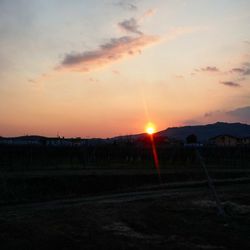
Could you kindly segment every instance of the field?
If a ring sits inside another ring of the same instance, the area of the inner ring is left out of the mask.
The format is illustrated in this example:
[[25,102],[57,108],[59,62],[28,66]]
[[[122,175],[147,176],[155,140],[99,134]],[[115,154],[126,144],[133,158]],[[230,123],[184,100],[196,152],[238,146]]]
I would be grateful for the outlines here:
[[1,249],[125,249],[249,249],[250,245],[249,239],[250,221],[250,184],[235,184],[228,186],[220,186],[218,191],[227,216],[222,218],[217,215],[216,208],[206,187],[184,188],[136,193],[132,193],[122,196],[101,196],[72,201],[50,202],[39,204],[2,207],[0,211],[0,231]]
[[[169,149],[165,155],[163,149],[159,149],[159,156],[161,171],[161,180],[160,180],[150,155],[150,151],[145,150],[144,156],[141,151],[125,150],[126,155],[120,149],[115,152],[116,157],[112,158],[109,149],[101,153],[97,149],[81,155],[83,149],[71,149],[70,153],[65,149],[23,147],[25,148],[2,148],[1,160],[0,191],[1,198],[0,217],[0,249],[156,249],[250,249],[250,244],[248,238],[250,227],[250,185],[249,148],[239,149],[226,148],[220,149],[208,148],[201,151],[205,163],[212,178],[226,215],[219,217],[216,205],[208,187],[206,176],[200,162],[195,158],[194,149]],[[41,164],[38,159],[45,159]],[[86,163],[81,166],[80,161]]]

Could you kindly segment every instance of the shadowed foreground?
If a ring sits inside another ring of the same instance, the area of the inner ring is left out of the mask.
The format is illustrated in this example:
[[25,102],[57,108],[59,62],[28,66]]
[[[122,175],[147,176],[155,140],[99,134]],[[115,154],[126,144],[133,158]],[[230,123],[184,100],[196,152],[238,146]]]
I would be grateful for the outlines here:
[[118,249],[250,249],[250,243],[248,238],[250,229],[250,184],[236,184],[229,186],[217,188],[227,215],[226,219],[220,218],[216,215],[215,203],[211,201],[211,196],[206,188],[186,188],[163,192],[167,192],[168,196],[146,198],[135,201],[108,199],[103,198],[99,201],[90,201],[85,204],[74,204],[63,207],[48,207],[44,209],[35,209],[22,207],[2,208],[0,212],[0,239],[1,249]]

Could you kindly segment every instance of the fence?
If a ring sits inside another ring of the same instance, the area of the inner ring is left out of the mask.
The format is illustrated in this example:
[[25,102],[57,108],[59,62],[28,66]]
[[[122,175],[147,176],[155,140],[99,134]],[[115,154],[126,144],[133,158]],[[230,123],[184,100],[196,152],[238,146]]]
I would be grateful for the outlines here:
[[[117,168],[121,167],[132,168],[151,168],[154,164],[151,146],[139,146],[134,144],[126,145],[108,144],[106,145],[87,146],[77,147],[59,147],[47,146],[27,145],[23,146],[7,145],[0,145],[0,167],[1,171],[22,170],[51,169],[79,169],[91,167],[112,167]],[[224,147],[207,146],[200,148],[200,152],[206,163],[209,168],[238,169],[243,169],[250,168],[250,146]],[[198,166],[194,148],[190,148],[181,146],[156,146],[159,160],[161,168],[190,168]]]

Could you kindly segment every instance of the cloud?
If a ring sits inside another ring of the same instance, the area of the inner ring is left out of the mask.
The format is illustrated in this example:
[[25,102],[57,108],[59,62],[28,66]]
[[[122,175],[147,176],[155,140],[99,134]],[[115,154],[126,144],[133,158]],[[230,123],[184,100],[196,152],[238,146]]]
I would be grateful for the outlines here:
[[250,63],[246,62],[244,64],[243,62],[243,67],[239,67],[231,69],[230,72],[233,73],[237,73],[241,75],[248,76],[246,75],[250,75]]
[[220,120],[237,121],[249,121],[250,123],[250,106],[243,106],[245,107],[240,107],[235,109],[226,111],[220,110],[209,112],[204,114],[204,117],[213,119]]
[[98,49],[75,53],[70,53],[66,54],[60,64],[55,69],[58,71],[66,70],[82,72],[89,72],[97,69],[111,64],[119,60],[132,56],[140,54],[144,48],[148,47],[163,41],[167,41],[172,40],[181,35],[193,32],[198,28],[188,27],[180,27],[172,28],[168,33],[161,37],[154,35],[148,35],[144,34],[138,29],[138,25],[135,19],[132,18],[119,23],[122,28],[131,33],[136,34],[136,36],[124,36],[117,38],[111,38],[107,43],[100,45]]
[[230,72],[235,73],[244,73],[245,70],[242,68],[234,68],[230,70],[232,71]]
[[250,62],[246,62],[242,64],[245,65],[243,66],[250,67]]
[[143,35],[143,33],[139,30],[139,26],[137,20],[133,18],[130,18],[130,19],[122,21],[123,22],[118,23],[118,27],[122,30],[129,33],[135,33],[133,34]]
[[231,81],[221,81],[220,83],[227,86],[232,87],[240,87],[241,85],[235,82]]
[[128,0],[121,0],[121,1],[114,3],[114,5],[122,8],[126,10],[132,11],[136,11],[138,9],[136,5],[136,1]]
[[250,106],[246,106],[246,107],[237,108],[237,109],[229,111],[226,113],[232,116],[241,120],[247,119],[250,120]]
[[[195,72],[204,72],[219,73],[223,75],[230,73],[237,75],[238,75],[237,78],[234,78],[238,81],[242,81],[246,79],[244,78],[247,77],[250,75],[250,62],[245,62],[240,65],[230,69],[224,72],[215,66],[209,66],[202,68],[194,69]],[[234,82],[235,80],[232,81],[222,82],[220,83],[230,86],[238,86],[240,85]]]
[[161,40],[159,36],[145,35],[141,35],[138,37],[125,36],[118,38],[113,38],[108,42],[102,45],[100,45],[99,49],[84,52],[80,53],[70,53],[66,55],[57,69],[60,70],[66,69],[83,72],[88,72],[96,69],[113,63],[121,59],[141,53],[142,49],[149,46],[159,42]]
[[232,122],[236,122],[249,123],[250,125],[250,106],[242,106],[244,107],[240,107],[234,108],[230,110],[216,110],[207,112],[204,114],[200,116],[195,117],[191,117],[190,121],[186,122],[193,125],[192,120],[196,121],[200,121],[198,122],[194,122],[198,124],[199,123],[206,124],[215,122],[219,121]]
[[191,73],[193,75],[195,75],[195,72],[197,73],[204,72],[213,73],[217,73],[215,72],[219,73],[221,71],[215,66],[208,66],[201,68],[197,68],[193,70],[196,71]]
[[139,24],[143,22],[148,17],[152,16],[156,13],[156,9],[151,8],[153,9],[148,9],[141,17],[137,19],[133,18],[127,19],[123,21],[118,23],[118,27],[123,31],[127,32],[128,33],[133,33],[138,35],[142,35],[143,33],[143,32],[139,30]]
[[246,68],[243,74],[244,75],[250,75],[250,68],[247,69]]
[[204,68],[199,69],[201,70],[199,71],[212,72],[219,72],[220,71],[217,67],[213,66],[208,66]]

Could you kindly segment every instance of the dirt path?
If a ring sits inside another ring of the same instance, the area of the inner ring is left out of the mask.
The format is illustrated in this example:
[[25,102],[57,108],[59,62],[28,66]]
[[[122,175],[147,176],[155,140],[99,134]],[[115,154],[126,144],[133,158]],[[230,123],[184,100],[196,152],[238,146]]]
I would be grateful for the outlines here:
[[64,200],[23,205],[3,207],[0,210],[0,250],[21,249],[27,250],[60,249],[114,250],[125,249],[153,250],[174,249],[201,249],[205,250],[224,249],[250,249],[249,235],[250,229],[250,184],[235,184],[219,186],[217,190],[227,214],[226,218],[217,217],[215,203],[211,200],[211,196],[206,186],[183,187],[168,189],[148,190],[109,195],[102,195],[78,199]]
[[[207,193],[209,190],[206,184],[206,181],[197,181],[195,182],[188,182],[176,183],[157,185],[145,186],[137,189],[139,191],[125,192],[106,195],[95,195],[72,199],[64,199],[58,200],[15,205],[8,205],[0,207],[0,218],[6,217],[4,218],[10,217],[17,214],[27,214],[36,210],[49,210],[80,206],[88,204],[122,203],[145,200],[164,198],[169,198],[173,197],[178,198],[179,196],[187,198],[187,197],[202,193],[203,192]],[[234,186],[232,184],[242,186],[243,185],[250,186],[250,179],[246,178],[239,178],[241,179],[225,180],[215,180],[215,183],[222,185],[216,189],[220,192],[234,190]]]

